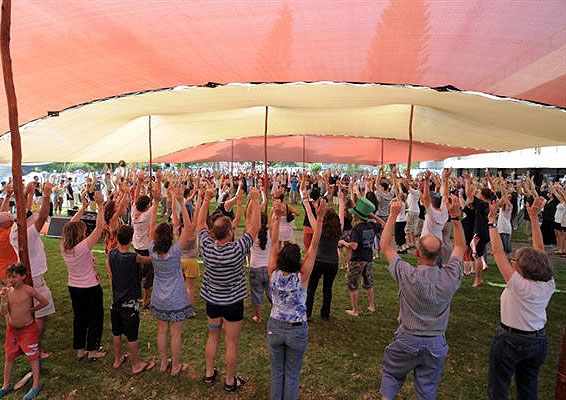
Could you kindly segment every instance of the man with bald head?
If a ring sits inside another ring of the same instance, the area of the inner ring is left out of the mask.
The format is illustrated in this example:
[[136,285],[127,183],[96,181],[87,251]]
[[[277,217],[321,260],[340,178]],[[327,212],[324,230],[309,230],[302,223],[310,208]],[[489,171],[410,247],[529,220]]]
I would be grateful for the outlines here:
[[414,370],[416,395],[417,399],[436,399],[438,386],[448,348],[444,335],[448,324],[451,299],[460,286],[462,271],[462,261],[466,248],[464,233],[459,217],[460,211],[458,199],[454,196],[447,198],[448,214],[453,226],[454,247],[448,262],[439,267],[439,259],[441,255],[442,242],[435,234],[426,234],[419,239],[416,248],[417,264],[416,268],[401,259],[391,245],[394,229],[395,220],[401,209],[401,202],[397,199],[391,202],[390,216],[385,226],[381,239],[381,247],[389,263],[389,271],[393,278],[399,285],[399,303],[400,307],[398,319],[400,324],[391,343],[385,350],[382,363],[382,372],[381,391],[382,399],[392,400],[401,388],[408,373]]

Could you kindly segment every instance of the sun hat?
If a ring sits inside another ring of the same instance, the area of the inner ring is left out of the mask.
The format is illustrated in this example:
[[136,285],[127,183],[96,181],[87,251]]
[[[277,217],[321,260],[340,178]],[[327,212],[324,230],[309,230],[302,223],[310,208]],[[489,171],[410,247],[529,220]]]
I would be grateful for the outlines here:
[[373,203],[366,198],[362,198],[357,201],[355,208],[349,208],[349,213],[360,219],[364,221],[368,221],[368,216],[375,211],[375,207]]

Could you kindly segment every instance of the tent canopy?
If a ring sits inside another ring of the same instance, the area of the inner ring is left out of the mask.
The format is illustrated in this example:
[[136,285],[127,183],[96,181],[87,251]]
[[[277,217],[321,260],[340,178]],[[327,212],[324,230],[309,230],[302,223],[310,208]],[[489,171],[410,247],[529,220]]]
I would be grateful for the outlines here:
[[[453,1],[401,0],[377,1],[272,1],[220,0],[216,1],[100,0],[94,8],[91,1],[47,2],[24,0],[13,2],[11,47],[21,124],[47,116],[48,111],[63,111],[57,116],[40,119],[22,130],[23,161],[109,161],[119,159],[138,161],[147,160],[147,116],[151,114],[155,156],[164,157],[190,147],[227,139],[263,136],[264,107],[269,104],[269,136],[331,135],[407,139],[409,105],[415,104],[414,140],[457,147],[484,150],[506,150],[566,143],[566,116],[562,110],[468,93],[439,92],[424,88],[350,84],[229,85],[212,88],[202,86],[209,82],[368,82],[435,87],[450,85],[466,90],[566,107],[566,2],[559,0],[532,2],[511,2],[504,0]],[[0,142],[0,161],[10,161],[9,143],[5,135]],[[8,130],[7,113],[0,114],[0,133]],[[0,107],[6,109],[3,92]]]

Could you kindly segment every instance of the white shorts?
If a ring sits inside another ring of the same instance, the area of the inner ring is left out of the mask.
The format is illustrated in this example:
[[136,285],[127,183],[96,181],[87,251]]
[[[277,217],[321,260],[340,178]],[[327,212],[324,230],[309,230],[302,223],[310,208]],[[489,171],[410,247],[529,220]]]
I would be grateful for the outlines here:
[[[43,273],[41,275],[32,278],[34,288],[43,296],[47,299],[48,305],[35,313],[35,318],[42,318],[55,313],[55,308],[51,292],[45,282]],[[34,298],[34,306],[39,304]]]

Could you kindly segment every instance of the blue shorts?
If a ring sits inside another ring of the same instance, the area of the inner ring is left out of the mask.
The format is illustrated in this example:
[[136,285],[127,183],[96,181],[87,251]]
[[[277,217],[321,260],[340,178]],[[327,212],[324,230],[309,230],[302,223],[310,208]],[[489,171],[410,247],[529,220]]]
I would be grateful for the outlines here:
[[416,399],[437,399],[438,384],[441,377],[445,359],[448,352],[448,346],[444,336],[435,336],[427,337],[411,335],[398,328],[391,344],[386,347],[382,362],[382,369],[381,394],[388,399],[393,399],[402,387],[409,372],[414,371]]

